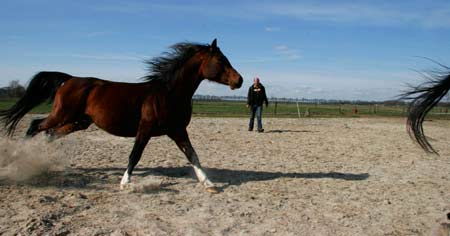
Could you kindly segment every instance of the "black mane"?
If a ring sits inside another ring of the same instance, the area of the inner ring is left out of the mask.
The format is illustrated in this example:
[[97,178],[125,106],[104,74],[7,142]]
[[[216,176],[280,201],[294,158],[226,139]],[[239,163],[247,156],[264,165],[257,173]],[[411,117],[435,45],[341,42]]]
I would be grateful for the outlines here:
[[194,43],[183,42],[174,45],[170,47],[171,51],[163,53],[163,55],[159,57],[156,57],[150,60],[146,60],[145,62],[147,65],[149,73],[148,75],[142,78],[144,81],[151,82],[159,82],[165,84],[169,89],[171,86],[171,82],[176,78],[179,71],[183,64],[196,53],[202,50],[209,48],[209,45]]

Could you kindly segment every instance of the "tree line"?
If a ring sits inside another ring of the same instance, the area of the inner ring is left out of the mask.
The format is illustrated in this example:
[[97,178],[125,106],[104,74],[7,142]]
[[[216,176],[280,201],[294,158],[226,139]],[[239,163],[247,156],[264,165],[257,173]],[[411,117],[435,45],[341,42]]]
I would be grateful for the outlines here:
[[[272,97],[268,98],[269,102],[288,103],[316,104],[341,105],[347,104],[358,105],[374,105],[397,106],[403,106],[407,104],[407,101],[401,100],[372,101],[356,100],[347,100],[325,99],[318,99],[296,98]],[[197,94],[193,96],[193,100],[200,101],[221,101],[234,102],[232,101],[240,102],[244,102],[248,99],[244,96],[222,96],[200,95]]]
[[[389,106],[403,106],[409,103],[403,100],[397,100],[375,101],[363,101],[333,100],[325,99],[287,98],[277,98],[273,97],[268,99],[272,102],[291,103],[300,103],[323,104],[339,104],[370,105],[376,105],[374,104]],[[25,93],[26,88],[20,84],[19,80],[12,80],[7,87],[0,88],[0,99],[21,98]],[[192,99],[199,101],[246,101],[247,98],[243,96],[222,96],[200,95],[196,94]],[[440,102],[440,106],[450,107],[450,96]]]
[[8,86],[6,87],[0,88],[0,98],[4,99],[13,98],[18,98],[22,97],[25,93],[25,87],[20,84],[19,81],[20,80],[12,80],[14,81],[10,81]]

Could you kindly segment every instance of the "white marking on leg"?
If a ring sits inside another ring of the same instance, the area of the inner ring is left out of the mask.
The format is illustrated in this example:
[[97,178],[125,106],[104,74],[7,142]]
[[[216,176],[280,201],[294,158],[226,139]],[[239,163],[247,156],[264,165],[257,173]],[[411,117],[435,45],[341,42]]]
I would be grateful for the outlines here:
[[124,188],[126,184],[130,183],[130,178],[132,177],[128,174],[128,170],[126,170],[122,178],[120,185],[120,189],[123,189]]
[[214,187],[214,185],[208,178],[205,172],[200,168],[194,165],[192,165],[196,174],[197,177],[200,183],[202,183],[206,188],[210,187]]
[[214,187],[214,185],[208,178],[206,174],[202,169],[197,155],[191,146],[186,146],[182,148],[182,151],[187,155],[190,160],[192,166],[200,183],[202,183],[206,189],[207,188]]

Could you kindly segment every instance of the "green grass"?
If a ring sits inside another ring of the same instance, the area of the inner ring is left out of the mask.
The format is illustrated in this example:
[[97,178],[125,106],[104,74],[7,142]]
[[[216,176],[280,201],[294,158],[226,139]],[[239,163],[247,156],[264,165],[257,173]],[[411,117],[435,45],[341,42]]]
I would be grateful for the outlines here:
[[[406,106],[365,105],[356,105],[346,104],[342,105],[318,104],[299,104],[299,109],[301,117],[364,117],[368,116],[393,117],[404,117],[406,112]],[[194,101],[193,110],[193,116],[220,117],[247,117],[249,114],[249,109],[245,107],[245,102],[206,101]],[[264,117],[296,118],[298,115],[297,104],[291,103],[271,102],[268,108],[264,107],[263,111]],[[448,108],[438,107],[432,110],[429,117],[439,119],[450,119],[450,114]],[[30,112],[39,114],[51,112],[51,104],[42,104]],[[0,100],[0,110],[4,110],[10,108],[18,99],[7,99],[5,100]],[[358,114],[352,113],[355,106],[358,110]]]
[[[362,117],[369,116],[392,117],[405,117],[407,108],[405,106],[366,105],[356,105],[346,104],[342,105],[324,104],[299,104],[298,109],[295,103],[279,103],[271,102],[268,108],[264,107],[263,111],[264,117],[276,117],[297,118],[300,111],[300,117]],[[200,101],[194,101],[193,112],[195,116],[237,117],[247,117],[249,114],[249,109],[245,107],[245,102]],[[444,108],[439,107],[432,110],[429,117],[445,119],[450,119],[450,113]],[[354,108],[357,108],[358,114],[353,112]]]
[[[32,110],[31,113],[39,114],[48,113],[51,111],[52,105],[53,104],[51,104],[44,103],[40,105]],[[4,110],[8,109],[14,105],[17,101],[19,99],[4,99],[0,100],[0,110]]]
[[[385,116],[403,116],[404,112],[404,108],[386,107],[382,107],[379,105],[376,107],[372,105],[360,105],[356,106],[358,110],[357,114],[353,114],[354,105],[339,105],[317,104],[300,104],[297,110],[297,104],[293,103],[276,103],[272,102],[267,109],[265,106],[263,110],[266,117],[298,117],[298,110],[300,113],[301,117],[305,117],[309,113],[309,117],[348,117],[372,115]],[[195,115],[212,116],[248,116],[249,111],[244,102],[217,102],[195,101],[193,109]]]

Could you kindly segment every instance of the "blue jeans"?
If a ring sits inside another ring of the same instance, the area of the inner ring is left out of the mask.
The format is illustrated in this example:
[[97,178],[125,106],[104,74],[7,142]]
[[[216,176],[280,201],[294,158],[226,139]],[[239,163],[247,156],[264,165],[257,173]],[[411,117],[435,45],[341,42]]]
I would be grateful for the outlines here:
[[250,112],[251,112],[249,124],[249,129],[253,129],[254,125],[254,122],[255,114],[256,112],[257,122],[258,130],[261,130],[262,128],[262,111],[263,107],[261,106],[254,105],[250,107]]

